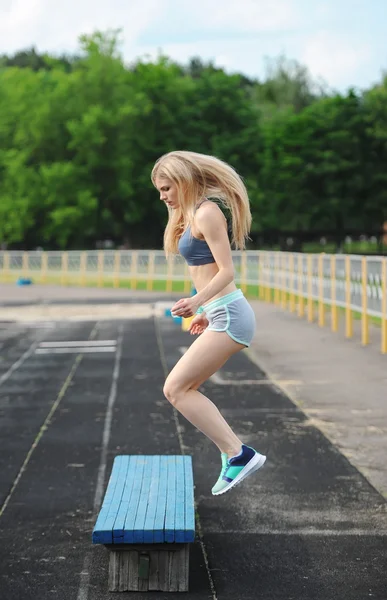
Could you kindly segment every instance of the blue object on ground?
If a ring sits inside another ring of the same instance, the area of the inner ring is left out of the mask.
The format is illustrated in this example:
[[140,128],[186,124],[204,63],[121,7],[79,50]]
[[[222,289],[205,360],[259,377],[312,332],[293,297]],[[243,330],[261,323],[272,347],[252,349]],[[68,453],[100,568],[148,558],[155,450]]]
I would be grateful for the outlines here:
[[17,285],[21,286],[24,285],[30,285],[34,282],[32,280],[28,278],[24,278],[20,277],[17,281]]

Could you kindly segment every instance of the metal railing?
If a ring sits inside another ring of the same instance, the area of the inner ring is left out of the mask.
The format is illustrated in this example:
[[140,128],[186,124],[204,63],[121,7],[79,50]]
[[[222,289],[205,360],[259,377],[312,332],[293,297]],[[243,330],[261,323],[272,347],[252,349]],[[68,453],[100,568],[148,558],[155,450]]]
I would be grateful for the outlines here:
[[[257,297],[307,317],[309,321],[317,321],[320,326],[324,326],[329,311],[332,331],[338,331],[339,314],[345,313],[345,333],[347,337],[353,337],[353,318],[361,317],[361,336],[363,345],[369,344],[370,318],[381,324],[381,351],[387,354],[387,258],[379,256],[365,257],[353,255],[309,254],[259,251],[233,252],[236,282],[249,297]],[[168,264],[163,251],[135,250],[117,251],[25,252],[0,252],[0,281],[15,281],[20,278],[29,278],[38,283],[56,283],[67,285],[124,287],[152,291],[180,291],[188,294],[192,286],[187,265],[180,255]]]

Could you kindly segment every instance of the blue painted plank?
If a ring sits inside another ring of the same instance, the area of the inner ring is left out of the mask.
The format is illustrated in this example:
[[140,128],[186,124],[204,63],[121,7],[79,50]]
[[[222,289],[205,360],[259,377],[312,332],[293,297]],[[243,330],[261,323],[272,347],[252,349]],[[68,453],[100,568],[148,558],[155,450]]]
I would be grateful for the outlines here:
[[133,533],[134,543],[143,543],[144,539],[144,529],[146,514],[148,506],[152,472],[153,461],[154,457],[148,456],[145,463],[143,478],[138,507],[133,529]]
[[167,498],[165,522],[165,541],[171,543],[175,541],[175,520],[176,498],[176,457],[171,455],[168,459],[168,477]]
[[134,477],[138,456],[130,456],[129,461],[128,472],[127,470],[125,485],[120,505],[113,527],[113,543],[123,543],[124,539],[124,532],[125,522],[130,502],[134,481]]
[[103,531],[104,524],[108,513],[108,506],[102,506],[99,513],[97,520],[92,533],[92,543],[95,544],[99,543],[103,543],[104,534]]
[[154,522],[154,531],[153,535],[154,539],[154,543],[161,543],[165,541],[164,529],[167,495],[168,473],[168,456],[161,456],[160,463],[160,477],[158,499],[156,514]]
[[192,461],[191,456],[116,456],[106,492],[92,536],[93,543],[155,543],[172,542],[181,543],[194,541],[195,531],[194,488],[193,486]]
[[111,530],[106,524],[110,511],[111,505],[116,493],[117,486],[119,486],[121,476],[124,476],[125,469],[128,461],[128,457],[118,456],[114,459],[112,471],[99,515],[93,531],[92,538],[93,543],[111,543],[112,539],[112,535]]
[[160,469],[160,456],[153,456],[151,483],[149,493],[149,498],[145,521],[144,528],[144,543],[154,543],[154,527],[159,497]]
[[142,484],[145,465],[147,461],[147,457],[142,455],[138,456],[136,468],[134,474],[134,478],[132,492],[124,527],[124,543],[134,543],[134,536],[133,531],[139,503]]
[[117,474],[117,482],[110,502],[105,522],[103,528],[103,535],[104,543],[113,543],[113,530],[114,524],[120,505],[127,475],[127,473],[129,466],[129,456],[124,456],[121,462],[119,470]]
[[117,485],[119,472],[122,464],[124,461],[124,456],[116,456],[113,462],[112,471],[110,476],[105,494],[103,501],[103,505],[111,504],[110,503],[113,497],[116,485]]
[[185,542],[193,542],[195,538],[195,518],[194,495],[193,475],[192,468],[192,456],[185,456],[185,526]]
[[175,542],[182,543],[185,541],[185,484],[184,461],[184,456],[176,456],[176,500],[175,523]]

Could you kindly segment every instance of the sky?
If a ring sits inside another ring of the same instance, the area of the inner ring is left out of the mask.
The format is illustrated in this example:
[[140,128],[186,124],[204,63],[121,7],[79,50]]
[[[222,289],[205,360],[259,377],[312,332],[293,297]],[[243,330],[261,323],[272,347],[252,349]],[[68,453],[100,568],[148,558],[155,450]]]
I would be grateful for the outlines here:
[[387,50],[386,37],[387,15],[387,0],[126,0],[67,0],[61,3],[50,0],[0,0],[0,54],[9,54],[33,46],[39,51],[47,51],[54,54],[76,53],[79,48],[78,39],[81,34],[120,28],[122,32],[121,55],[129,63],[142,56],[153,60],[161,53],[185,65],[191,57],[199,57],[225,69],[229,73],[239,72],[253,78],[264,79],[268,59],[283,55],[306,66],[314,80],[323,80],[329,88],[345,93],[348,88],[365,89],[381,80],[383,71],[387,71]]

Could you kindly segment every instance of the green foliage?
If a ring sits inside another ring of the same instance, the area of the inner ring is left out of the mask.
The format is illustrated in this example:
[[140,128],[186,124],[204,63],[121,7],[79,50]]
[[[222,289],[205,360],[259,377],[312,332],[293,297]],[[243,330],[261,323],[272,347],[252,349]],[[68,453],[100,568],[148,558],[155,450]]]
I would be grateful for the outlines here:
[[387,79],[364,94],[331,95],[322,84],[314,83],[304,67],[283,57],[269,61],[265,80],[261,82],[237,74],[231,75],[195,56],[185,68],[162,55],[153,62],[142,60],[125,66],[120,54],[120,31],[109,31],[81,37],[79,54],[75,57],[39,55],[34,48],[18,52],[12,57],[0,56],[0,241],[15,247],[74,248],[94,247],[96,240],[111,239],[116,243],[134,247],[161,248],[166,211],[150,181],[151,168],[159,156],[173,149],[187,149],[215,155],[232,164],[244,179],[249,191],[253,215],[253,233],[268,229],[344,229],[350,227],[378,228],[387,217]]
[[273,221],[274,214],[281,215],[277,224],[286,228],[313,229],[313,227],[342,230],[349,227],[374,226],[381,225],[382,213],[375,213],[376,219],[371,219],[368,211],[373,203],[369,194],[368,183],[372,140],[366,126],[368,116],[362,100],[351,91],[346,97],[336,96],[315,102],[298,114],[290,114],[271,121],[265,126],[265,157],[263,174],[263,184],[267,193],[265,199]]

